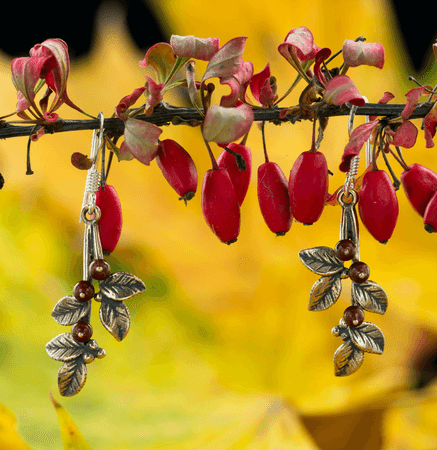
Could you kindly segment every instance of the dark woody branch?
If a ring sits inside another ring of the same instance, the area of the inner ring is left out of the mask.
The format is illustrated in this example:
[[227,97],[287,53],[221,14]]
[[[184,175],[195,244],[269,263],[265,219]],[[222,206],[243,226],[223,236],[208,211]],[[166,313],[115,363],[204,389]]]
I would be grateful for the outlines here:
[[[202,117],[196,109],[191,107],[176,107],[164,102],[149,116],[140,115],[135,118],[152,123],[158,126],[186,124],[193,126],[197,126],[201,124]],[[46,133],[51,133],[98,129],[100,125],[99,119],[75,120],[66,120],[60,119],[51,125],[45,125]],[[356,115],[372,115],[391,118],[400,116],[405,106],[404,104],[380,104],[369,103],[357,108]],[[309,119],[300,113],[296,105],[296,114],[280,119],[280,112],[282,108],[260,109],[254,109],[254,115],[255,121],[270,122],[277,124],[294,122]],[[20,125],[5,123],[0,125],[0,139],[23,136],[28,136],[35,131],[35,126],[26,124]],[[318,117],[329,117],[349,115],[349,108],[324,105],[318,109]],[[104,128],[111,135],[122,135],[124,128],[123,120],[116,118],[109,118],[104,120]],[[433,106],[431,102],[425,102],[418,105],[409,119],[424,118]]]

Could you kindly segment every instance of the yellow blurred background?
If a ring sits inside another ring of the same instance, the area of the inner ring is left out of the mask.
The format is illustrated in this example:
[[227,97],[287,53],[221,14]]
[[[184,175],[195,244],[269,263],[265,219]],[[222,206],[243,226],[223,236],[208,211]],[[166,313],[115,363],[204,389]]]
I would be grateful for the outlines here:
[[[247,142],[253,153],[252,180],[241,210],[241,231],[237,243],[224,246],[207,227],[200,208],[200,184],[211,163],[198,128],[165,127],[161,137],[175,139],[194,157],[200,178],[197,196],[185,206],[164,179],[154,160],[148,168],[137,161],[114,163],[107,182],[117,189],[123,208],[123,232],[118,247],[108,259],[113,271],[124,270],[139,276],[146,284],[147,292],[126,302],[132,317],[131,331],[121,344],[101,327],[96,303],[92,314],[93,336],[108,356],[89,365],[87,383],[79,395],[66,399],[58,394],[56,374],[61,364],[47,356],[44,344],[68,328],[57,325],[49,314],[57,301],[70,292],[82,275],[82,226],[78,221],[86,175],[72,166],[69,158],[75,150],[89,155],[92,132],[61,133],[45,136],[31,146],[33,176],[25,176],[26,138],[15,138],[0,142],[0,171],[7,182],[0,194],[0,402],[16,415],[19,434],[32,450],[62,449],[56,414],[49,398],[49,392],[66,407],[91,447],[100,450],[167,449],[385,449],[437,449],[435,382],[416,390],[420,364],[437,353],[437,311],[435,303],[436,237],[425,232],[422,221],[399,190],[400,216],[394,235],[385,247],[361,229],[361,258],[371,267],[371,278],[383,287],[389,296],[389,309],[384,317],[368,313],[365,318],[379,326],[387,338],[383,356],[367,354],[361,370],[347,378],[334,378],[332,356],[342,342],[330,333],[349,304],[347,279],[337,305],[318,314],[307,310],[309,290],[317,278],[300,263],[297,251],[319,245],[334,246],[338,239],[340,208],[327,206],[320,220],[309,228],[295,222],[286,237],[277,237],[267,229],[257,205],[256,172],[263,159],[260,130],[254,125]],[[345,40],[364,35],[369,42],[381,42],[387,52],[384,70],[361,66],[349,72],[359,90],[371,103],[379,100],[387,89],[397,96],[392,103],[404,103],[411,69],[405,61],[387,1],[350,2],[345,0],[304,2],[280,0],[267,5],[263,0],[211,1],[155,0],[152,7],[169,34],[219,37],[221,45],[236,36],[248,36],[243,60],[251,60],[257,73],[269,62],[272,73],[277,78],[279,96],[286,91],[296,75],[276,49],[291,28],[307,25],[319,46],[339,50]],[[121,11],[115,4],[101,10],[91,55],[72,64],[68,86],[69,97],[89,114],[110,116],[120,99],[145,83],[144,74],[153,75],[137,64],[145,57],[132,42]],[[266,139],[270,160],[278,163],[287,177],[297,155],[311,147],[311,122],[292,125],[266,125]],[[331,171],[330,193],[345,181],[338,167],[347,138],[347,117],[331,119],[321,146]],[[1,115],[14,111],[16,96],[10,77],[10,58],[0,54]],[[403,153],[408,163],[418,162],[437,171],[437,156],[420,135],[416,147]],[[64,119],[82,119],[79,114],[63,105],[58,114]],[[165,100],[178,105],[185,100],[182,95],[173,92]],[[433,64],[422,82],[434,84],[436,71]],[[298,89],[282,105],[297,104]],[[398,177],[402,169],[393,162]],[[355,125],[365,120],[357,116]],[[212,147],[217,157],[221,149]]]

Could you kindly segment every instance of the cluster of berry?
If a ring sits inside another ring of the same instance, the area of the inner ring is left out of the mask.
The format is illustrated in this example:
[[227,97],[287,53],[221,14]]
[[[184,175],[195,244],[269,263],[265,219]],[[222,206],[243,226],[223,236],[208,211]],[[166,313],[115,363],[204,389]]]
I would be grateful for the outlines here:
[[[259,166],[257,187],[260,210],[269,229],[278,235],[284,235],[290,229],[293,217],[304,224],[311,224],[318,220],[324,208],[328,187],[328,170],[325,156],[317,151],[308,151],[302,153],[297,159],[291,171],[288,181],[278,164],[268,161]],[[222,242],[229,244],[236,241],[240,230],[240,207],[246,195],[250,181],[252,157],[250,149],[242,144],[230,143],[217,158],[217,167],[207,171],[203,179],[201,204],[205,220],[211,229]],[[197,191],[197,172],[195,164],[189,153],[173,140],[167,139],[160,142],[156,160],[164,176],[170,185],[184,201],[190,200]]]

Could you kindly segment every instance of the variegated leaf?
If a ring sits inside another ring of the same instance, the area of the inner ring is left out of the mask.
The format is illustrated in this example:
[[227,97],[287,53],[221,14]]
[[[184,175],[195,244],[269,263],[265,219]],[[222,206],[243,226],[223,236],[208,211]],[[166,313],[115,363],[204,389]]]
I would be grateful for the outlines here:
[[84,349],[84,344],[77,342],[73,337],[71,333],[67,332],[59,335],[54,338],[46,344],[46,350],[50,357],[56,360],[61,361],[69,361],[79,356],[83,353]]
[[351,341],[347,341],[339,347],[336,351],[334,355],[334,362],[335,376],[346,376],[352,374],[358,370],[362,364],[364,360],[364,352],[360,349],[353,345]]
[[100,282],[100,289],[103,295],[114,300],[119,301],[125,300],[130,298],[145,291],[146,287],[142,280],[132,274],[123,272],[117,272],[112,274],[106,279]]
[[115,301],[109,298],[103,297],[102,300],[99,315],[102,323],[107,330],[119,341],[123,340],[130,328],[130,317],[128,309],[124,303],[122,302]]
[[364,309],[368,311],[380,314],[384,314],[386,312],[388,304],[388,297],[385,291],[375,282],[368,280],[366,282],[360,283],[356,283],[352,282],[351,294],[353,300],[357,303]]
[[81,390],[84,385],[86,381],[87,374],[87,370],[86,365],[82,358],[78,358],[71,361],[65,362],[61,367],[58,372],[58,387],[61,395],[67,397],[72,396],[76,394]]
[[74,296],[67,296],[60,299],[55,306],[51,314],[55,321],[60,324],[65,326],[72,325],[78,321],[83,317],[89,313],[91,308],[91,302],[81,302],[77,300]]
[[354,327],[349,327],[349,332],[351,340],[357,347],[364,351],[371,353],[382,354],[384,348],[384,344],[385,340],[381,330],[377,326],[372,323],[367,322],[363,322],[360,326]]
[[341,285],[341,280],[338,274],[336,275],[322,277],[315,282],[310,292],[310,298],[308,308],[311,311],[319,311],[324,310],[332,306],[338,299],[340,295],[342,286]]
[[343,262],[335,256],[334,250],[328,247],[322,246],[299,251],[299,258],[304,265],[313,272],[321,276],[333,275],[343,270],[344,266]]

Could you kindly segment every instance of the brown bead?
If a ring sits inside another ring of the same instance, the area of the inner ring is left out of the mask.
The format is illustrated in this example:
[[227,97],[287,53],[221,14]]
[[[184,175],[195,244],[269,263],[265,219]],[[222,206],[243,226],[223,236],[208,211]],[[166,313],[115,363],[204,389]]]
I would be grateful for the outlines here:
[[88,301],[93,297],[95,293],[94,286],[89,281],[85,280],[80,280],[82,281],[77,282],[73,289],[73,294],[75,298],[79,301],[84,302]]
[[111,273],[110,266],[104,259],[95,259],[90,265],[89,270],[91,277],[97,280],[102,280],[108,278]]
[[369,278],[370,272],[368,265],[360,261],[357,261],[350,266],[349,271],[349,276],[353,282],[358,283],[363,283]]
[[360,306],[358,306],[354,305],[347,308],[344,312],[343,318],[347,325],[351,327],[355,327],[360,325],[363,323],[364,319],[364,312]]
[[337,242],[337,243],[334,250],[337,257],[339,259],[342,261],[347,261],[353,259],[356,253],[356,247],[355,243],[348,239],[344,239]]
[[89,341],[93,333],[93,329],[89,323],[83,321],[79,321],[72,326],[71,332],[73,336],[73,337],[77,342],[81,342],[84,343]]

